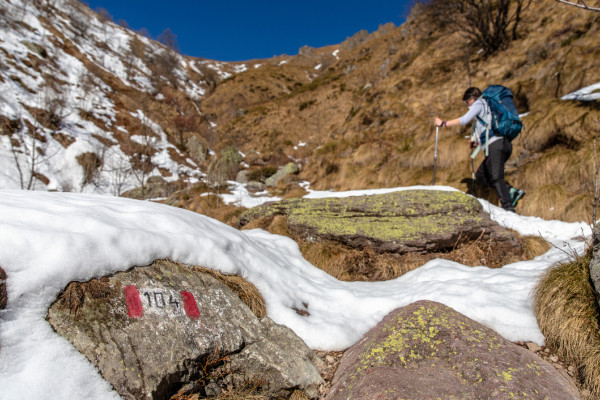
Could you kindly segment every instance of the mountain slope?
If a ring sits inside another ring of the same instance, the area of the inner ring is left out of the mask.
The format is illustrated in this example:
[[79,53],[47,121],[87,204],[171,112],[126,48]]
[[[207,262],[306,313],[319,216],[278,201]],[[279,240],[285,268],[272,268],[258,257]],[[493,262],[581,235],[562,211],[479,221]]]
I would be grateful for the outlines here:
[[[420,5],[414,8],[407,22],[399,27],[384,25],[375,33],[360,32],[340,44],[317,49],[304,46],[297,55],[234,64],[180,56],[164,46],[107,21],[74,0],[35,1],[12,0],[1,5],[4,18],[0,31],[0,126],[0,187],[95,192],[119,195],[127,192],[138,197],[166,196],[176,190],[200,184],[198,192],[234,176],[237,169],[246,168],[265,176],[291,160],[302,166],[298,180],[309,180],[313,188],[342,190],[431,183],[434,160],[435,131],[433,117],[454,118],[466,112],[460,98],[467,87],[500,83],[512,88],[526,129],[514,143],[514,152],[507,169],[507,180],[528,193],[517,209],[518,213],[570,220],[589,219],[592,201],[594,140],[600,133],[598,101],[560,100],[563,96],[600,81],[598,15],[554,2],[534,2],[524,11],[517,39],[487,58],[476,49],[466,46],[464,35],[437,24]],[[495,196],[472,186],[467,128],[440,130],[436,183],[451,185],[486,197]],[[221,160],[229,157],[233,166],[223,173]],[[243,162],[239,166],[235,155],[240,150]]]
[[[562,101],[561,97],[583,87],[600,82],[600,72],[596,67],[600,54],[597,15],[566,6],[536,2],[524,13],[519,36],[509,47],[483,59],[475,49],[467,54],[463,35],[437,27],[425,13],[415,8],[408,22],[398,28],[384,27],[351,48],[338,47],[337,59],[314,80],[287,95],[247,104],[248,113],[236,118],[221,114],[221,133],[229,136],[245,153],[255,148],[263,152],[269,147],[276,153],[284,153],[293,158],[306,157],[301,178],[309,180],[315,188],[350,189],[431,183],[435,132],[432,122],[436,114],[448,119],[463,115],[462,94],[467,87],[501,83],[513,89],[519,110],[528,115],[524,117],[525,131],[514,143],[515,147],[507,172],[509,181],[527,191],[527,200],[520,205],[518,212],[550,218],[586,219],[590,212],[593,163],[593,139],[600,134],[598,101]],[[437,182],[468,190],[471,186],[471,167],[467,142],[461,137],[469,134],[468,128],[441,130]],[[222,85],[207,97],[204,104],[214,104],[217,98],[243,92],[247,86],[241,73],[233,82]],[[300,155],[294,152],[293,145],[299,142],[308,143]]]

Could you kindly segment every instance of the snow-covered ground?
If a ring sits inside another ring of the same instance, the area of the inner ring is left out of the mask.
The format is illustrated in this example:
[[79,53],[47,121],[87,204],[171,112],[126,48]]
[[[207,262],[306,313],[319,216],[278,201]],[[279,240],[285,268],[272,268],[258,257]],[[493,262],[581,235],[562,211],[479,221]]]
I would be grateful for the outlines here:
[[[54,190],[118,195],[127,190],[141,186],[140,174],[133,170],[129,155],[117,142],[114,133],[119,130],[130,136],[141,133],[128,131],[117,123],[118,110],[113,100],[114,92],[101,75],[87,67],[82,57],[75,57],[65,44],[69,43],[99,71],[126,86],[147,93],[154,91],[150,78],[152,73],[146,65],[147,61],[136,57],[132,49],[134,39],[143,45],[148,56],[164,52],[164,46],[106,20],[102,20],[84,5],[64,0],[52,1],[54,7],[50,20],[61,36],[54,34],[42,21],[48,17],[44,10],[43,2],[12,0],[1,3],[0,42],[0,116],[16,122],[11,135],[0,135],[0,188],[7,189],[29,188],[39,190]],[[131,110],[141,123],[151,129],[152,135],[147,144],[153,148],[152,164],[155,168],[143,177],[171,174],[164,179],[171,182],[187,176],[199,180],[202,175],[193,162],[176,163],[170,153],[183,155],[167,138],[162,129],[140,110]],[[193,68],[181,55],[174,73],[178,78],[178,86],[192,98],[199,99],[204,95],[204,81],[195,81],[188,76],[186,67]],[[85,153],[94,153],[101,162],[93,181],[89,182],[84,179],[84,170],[76,158]],[[31,171],[46,176],[48,182],[35,178],[29,186]],[[53,114],[58,126],[49,127],[47,110]],[[65,142],[56,138],[68,138],[69,145],[65,147]],[[32,140],[32,130],[36,132],[38,140]],[[226,68],[221,62],[216,68]],[[93,123],[91,118],[100,122]]]
[[600,100],[600,82],[595,84],[588,86],[566,95],[560,99],[564,100],[591,101]]
[[[291,328],[313,349],[341,350],[351,345],[392,310],[422,299],[439,301],[488,326],[510,340],[544,342],[532,309],[532,290],[541,273],[567,257],[563,250],[583,252],[584,243],[578,236],[592,234],[588,224],[550,221],[508,213],[484,201],[483,206],[497,222],[523,234],[543,236],[556,246],[545,254],[531,261],[514,263],[499,269],[466,266],[446,260],[436,259],[411,272],[393,280],[382,282],[341,282],[311,265],[303,258],[296,243],[290,239],[260,230],[240,231],[202,215],[161,204],[100,195],[2,190],[0,195],[0,264],[7,273],[8,305],[0,314],[0,399],[22,398],[99,399],[119,398],[89,362],[66,341],[55,333],[45,319],[48,307],[71,280],[82,281],[124,270],[135,265],[146,265],[159,258],[168,258],[184,263],[203,266],[243,276],[258,287],[265,299],[269,316],[275,321]],[[309,197],[341,196],[382,193],[409,188],[394,188],[374,191],[330,192],[310,191]],[[292,308],[303,308],[302,303],[308,304],[309,317],[299,316]],[[249,198],[239,189],[234,200],[243,204]],[[435,186],[421,189],[455,190],[448,187]]]

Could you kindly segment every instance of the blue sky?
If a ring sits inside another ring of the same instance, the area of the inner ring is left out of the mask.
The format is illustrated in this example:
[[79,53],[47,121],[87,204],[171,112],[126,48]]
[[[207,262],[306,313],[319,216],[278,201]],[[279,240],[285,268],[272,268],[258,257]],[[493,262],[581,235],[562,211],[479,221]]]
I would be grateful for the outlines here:
[[96,10],[100,7],[108,11],[115,21],[124,20],[134,30],[147,29],[154,39],[168,27],[177,37],[177,41],[182,54],[224,61],[236,61],[270,57],[283,54],[294,55],[302,45],[317,47],[340,43],[360,30],[375,31],[379,25],[389,22],[399,25],[403,22],[414,0],[312,0],[298,1],[274,0],[238,1],[172,0],[168,1],[148,0],[85,0],[89,7]]

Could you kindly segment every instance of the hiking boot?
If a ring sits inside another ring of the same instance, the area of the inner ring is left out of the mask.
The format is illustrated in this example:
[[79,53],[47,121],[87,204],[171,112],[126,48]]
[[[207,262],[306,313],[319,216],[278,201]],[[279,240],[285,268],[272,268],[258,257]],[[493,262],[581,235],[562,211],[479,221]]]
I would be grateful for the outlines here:
[[518,189],[512,188],[511,186],[510,191],[510,195],[513,207],[516,207],[517,204],[520,199],[524,197],[525,193],[525,191]]

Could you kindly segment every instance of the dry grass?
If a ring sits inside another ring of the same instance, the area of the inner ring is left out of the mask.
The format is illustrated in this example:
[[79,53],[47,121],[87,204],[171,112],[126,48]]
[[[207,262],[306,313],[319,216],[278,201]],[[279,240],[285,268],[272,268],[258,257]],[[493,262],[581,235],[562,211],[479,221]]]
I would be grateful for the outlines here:
[[560,145],[572,149],[578,149],[583,143],[587,142],[600,132],[600,127],[597,122],[598,121],[599,113],[590,108],[581,106],[574,102],[568,102],[555,100],[538,105],[538,111],[532,114],[531,118],[527,120],[526,130],[523,136],[524,146],[531,151],[542,151]]
[[262,393],[262,387],[265,383],[251,380],[248,380],[239,387],[235,388],[226,388],[220,395],[216,396],[205,397],[198,394],[183,395],[179,394],[172,396],[170,400],[198,400],[202,399],[217,400],[308,400],[308,397],[300,390],[293,391],[289,396],[283,397],[280,396],[276,397]]
[[523,187],[534,188],[550,185],[561,185],[566,190],[573,192],[580,192],[585,189],[585,184],[592,181],[591,173],[592,165],[585,166],[581,161],[585,156],[582,152],[578,152],[573,150],[562,148],[557,148],[543,155],[543,156],[524,167],[520,183]]
[[589,264],[591,257],[591,250],[585,256],[577,258],[571,262],[560,265],[548,271],[538,284],[535,294],[535,311],[539,326],[546,339],[547,345],[568,362],[577,366],[583,379],[582,385],[591,392],[590,398],[600,398],[600,325],[598,320],[599,316],[595,293],[590,281]]
[[[237,225],[237,218],[246,208],[236,206],[232,204],[228,205],[223,203],[218,195],[213,194],[215,190],[211,190],[204,184],[198,184],[179,191],[171,195],[165,200],[160,202],[173,206],[185,209],[208,216],[232,226]],[[227,193],[225,189],[220,189],[220,193]]]
[[339,280],[348,281],[382,281],[396,278],[410,271],[418,268],[430,260],[437,258],[447,259],[469,266],[478,266],[483,265],[492,268],[499,268],[509,263],[531,259],[544,253],[549,249],[549,245],[543,238],[524,236],[513,233],[521,245],[521,252],[516,254],[514,248],[508,247],[500,242],[496,242],[483,234],[476,240],[459,239],[451,251],[425,254],[409,253],[405,254],[387,253],[378,253],[370,248],[359,249],[350,247],[338,242],[330,240],[308,241],[298,237],[288,228],[286,216],[281,215],[253,219],[243,226],[243,230],[259,228],[271,233],[289,237],[297,242],[304,258],[313,265]]
[[95,278],[87,282],[80,282],[74,281],[69,283],[58,299],[57,304],[62,308],[68,310],[72,315],[76,315],[80,309],[84,304],[86,297],[95,298],[106,298],[110,293],[110,289],[107,276],[99,279]]
[[305,259],[316,267],[326,272],[337,279],[347,281],[375,281],[392,279],[405,273],[411,270],[411,267],[401,262],[400,257],[390,254],[379,255],[369,249],[362,250],[352,249],[345,246],[339,243],[330,241],[321,241],[317,243],[312,243],[300,240],[299,247]]
[[267,315],[265,303],[264,299],[259,291],[254,285],[238,275],[232,275],[224,274],[214,270],[202,267],[194,266],[193,270],[213,277],[223,283],[239,296],[242,302],[247,305],[250,309],[259,319],[264,317]]
[[492,268],[499,268],[506,264],[533,258],[546,252],[549,248],[549,244],[541,238],[533,237],[518,237],[522,247],[522,254],[515,254],[513,249],[509,249],[482,236],[476,241],[462,241],[456,244],[454,249],[448,252],[422,254],[414,253],[401,254],[377,253],[370,249],[353,249],[336,242],[326,241],[314,243],[299,240],[300,248],[305,259],[312,264],[338,279],[346,281],[382,281],[396,278],[410,271],[418,268],[430,260],[437,258],[446,259],[470,266],[476,266],[483,265]]
[[561,185],[547,185],[528,191],[525,200],[519,203],[518,210],[525,215],[535,215],[547,219],[557,219],[569,222],[575,222],[588,219],[589,215],[591,202],[591,197],[586,194],[576,194],[569,192]]
[[536,257],[545,253],[552,247],[547,241],[540,237],[534,236],[520,236],[515,233],[520,239],[522,247],[523,258],[526,260],[531,260]]

